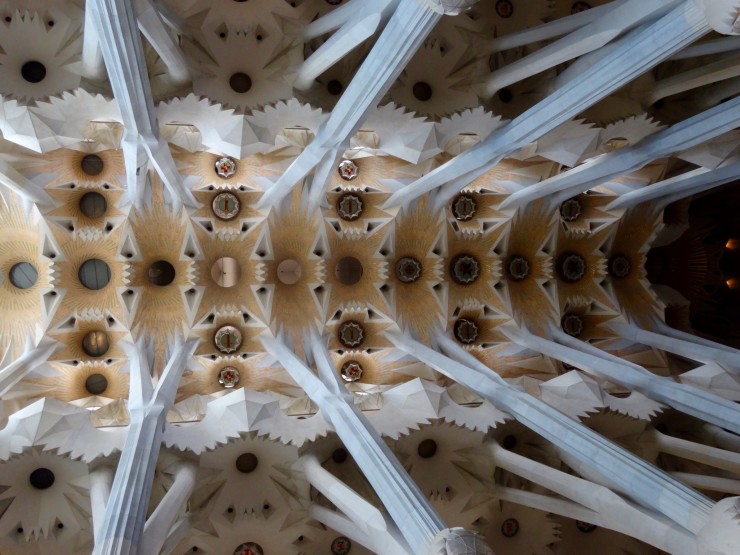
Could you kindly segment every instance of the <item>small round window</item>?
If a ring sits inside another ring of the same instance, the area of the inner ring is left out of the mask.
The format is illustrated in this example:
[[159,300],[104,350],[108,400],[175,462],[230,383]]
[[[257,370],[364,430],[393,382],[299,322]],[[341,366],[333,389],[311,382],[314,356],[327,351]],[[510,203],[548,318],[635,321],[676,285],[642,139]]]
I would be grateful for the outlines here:
[[28,262],[21,262],[12,266],[9,273],[10,282],[17,288],[22,289],[27,289],[35,285],[38,277],[38,273],[36,268]]
[[99,259],[91,259],[84,262],[79,269],[78,276],[81,283],[87,288],[93,290],[98,290],[103,288],[110,282],[111,274],[109,266],[103,261]]
[[105,214],[107,207],[107,202],[105,197],[101,194],[97,192],[87,192],[80,198],[79,205],[81,212],[87,217],[93,219],[99,218]]
[[82,158],[81,163],[81,168],[84,173],[89,176],[96,176],[102,173],[104,168],[104,163],[101,157],[95,154],[88,154]]

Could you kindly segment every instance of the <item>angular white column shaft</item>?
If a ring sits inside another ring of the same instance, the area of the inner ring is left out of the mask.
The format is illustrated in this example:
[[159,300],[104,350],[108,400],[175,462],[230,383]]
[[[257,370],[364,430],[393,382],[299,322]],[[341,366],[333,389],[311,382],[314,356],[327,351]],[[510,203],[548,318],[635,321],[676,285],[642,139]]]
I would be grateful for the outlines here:
[[740,454],[740,436],[729,432],[717,426],[710,424],[704,424],[702,430],[716,445],[723,449],[730,450]]
[[[133,4],[126,0],[89,0],[86,10],[86,18],[90,18],[98,34],[101,49],[112,88],[120,109],[125,131],[124,141],[140,143],[152,160],[154,166],[172,197],[176,210],[184,203],[193,206],[198,205],[192,194],[183,184],[182,179],[176,171],[170,150],[160,136],[143,49]],[[128,171],[133,167],[141,168],[141,162],[138,155],[136,161],[127,161],[127,186],[132,190],[140,186],[139,176]],[[134,152],[130,148],[123,152],[130,157]],[[140,198],[140,193],[130,193],[135,198]]]
[[494,463],[499,467],[572,500],[594,511],[598,518],[587,522],[629,535],[665,551],[672,553],[695,553],[695,536],[664,517],[630,503],[606,487],[602,486],[529,459],[503,448],[493,440],[488,445],[492,452]]
[[[323,414],[331,423],[346,448],[359,463],[360,468],[384,505],[408,543],[415,551],[422,552],[424,547],[428,548],[436,535],[446,527],[441,518],[362,413],[355,407],[343,385],[329,380],[338,377],[324,349],[324,354],[315,344],[320,341],[316,335],[312,339],[314,356],[322,379],[318,378],[282,341],[271,337],[263,336],[261,341],[266,351],[280,363],[303,389],[311,400],[318,405]],[[334,376],[326,376],[329,371]]]
[[315,454],[309,453],[299,458],[299,464],[309,482],[347,516],[351,518],[352,527],[347,527],[341,519],[341,515],[327,510],[321,512],[322,507],[314,505],[308,510],[328,526],[333,527],[338,526],[344,529],[335,528],[373,551],[381,553],[390,552],[405,554],[413,553],[412,549],[408,546],[397,528],[391,523],[387,522],[384,514],[332,474],[322,467],[320,462]]
[[327,152],[334,152],[349,141],[394,82],[441,16],[428,5],[425,0],[400,0],[399,4],[374,46],[311,143],[288,168],[273,186],[264,193],[259,203],[260,207],[275,206],[324,158]]
[[136,0],[137,8],[136,12],[138,25],[142,33],[158,54],[167,68],[169,77],[174,84],[184,84],[190,80],[191,76],[184,53],[167,29],[159,12],[150,0]]
[[707,345],[700,344],[673,337],[666,336],[655,332],[643,329],[633,324],[617,323],[611,323],[607,326],[621,337],[635,342],[675,354],[704,364],[717,363],[736,375],[740,375],[740,352],[736,351],[732,352]]
[[25,199],[30,201],[40,208],[53,208],[54,202],[49,194],[40,186],[28,179],[15,169],[6,161],[0,158],[0,185],[4,186]]
[[671,60],[677,60],[736,51],[740,49],[740,36],[729,36],[722,38],[704,42],[688,47],[671,57]]
[[613,0],[612,2],[570,15],[539,25],[504,35],[491,40],[485,47],[488,52],[493,53],[551,39],[569,33],[578,29],[609,12],[627,0]]
[[662,471],[541,401],[512,386],[441,332],[434,338],[449,357],[424,345],[404,334],[386,332],[386,336],[398,348],[446,376],[469,388],[549,441],[569,456],[570,465],[576,466],[579,473],[586,478],[622,493],[644,507],[651,509],[696,534],[707,522],[712,505],[710,500],[675,480]]
[[490,97],[503,88],[602,47],[627,30],[648,20],[664,14],[667,9],[677,4],[679,0],[666,1],[662,0],[628,0],[618,5],[610,4],[605,5],[606,11],[579,29],[564,37],[543,47],[524,57],[508,64],[492,73],[486,83],[484,97]]
[[141,543],[141,553],[151,553],[155,554],[160,552],[168,537],[173,526],[180,516],[195,486],[198,466],[194,461],[181,461],[175,471],[175,477],[172,485],[146,522]]
[[646,103],[651,105],[661,99],[710,84],[740,76],[740,55],[730,56],[716,61],[670,77],[657,81],[647,97]]
[[740,97],[721,104],[647,137],[633,146],[623,148],[607,153],[567,171],[516,192],[506,198],[500,207],[510,209],[520,207],[540,198],[548,198],[553,205],[612,179],[640,169],[653,160],[670,155],[676,152],[694,147],[735,128],[740,124]]
[[128,407],[131,421],[125,443],[121,453],[106,510],[93,551],[93,555],[134,555],[142,553],[141,544],[157,461],[161,446],[161,440],[164,430],[166,415],[174,400],[181,375],[196,346],[194,341],[176,344],[165,369],[154,389],[143,345],[126,347],[130,366],[130,387]]
[[508,124],[494,132],[478,144],[393,194],[386,203],[386,207],[405,205],[426,193],[456,180],[454,188],[444,188],[436,205],[442,205],[459,191],[460,185],[464,186],[495,166],[504,157],[527,145],[597,102],[708,32],[709,28],[702,12],[691,2],[686,2],[655,22],[632,32],[618,42],[612,50],[597,64],[580,74]]
[[100,41],[97,30],[93,21],[93,16],[88,12],[91,10],[92,2],[86,2],[85,7],[85,16],[82,53],[81,61],[82,63],[81,73],[86,78],[95,81],[101,81],[105,79],[106,75],[106,71],[100,46]]
[[91,512],[93,523],[93,535],[95,543],[99,541],[99,530],[102,523],[114,476],[114,469],[108,466],[102,466],[90,472],[90,492]]
[[382,0],[371,2],[364,0],[351,0],[306,26],[304,30],[304,39],[310,39],[325,33],[338,29],[335,33],[304,61],[293,84],[296,89],[305,90],[311,87],[318,76],[336,63],[372,35],[395,8],[399,0]]
[[17,383],[40,365],[45,363],[52,354],[61,346],[59,343],[54,342],[52,343],[46,343],[35,346],[27,345],[25,351],[17,359],[0,370],[0,398],[6,393]]
[[504,333],[515,343],[577,367],[587,373],[637,391],[650,398],[673,407],[685,413],[740,434],[740,407],[734,403],[701,389],[653,374],[642,367],[619,358],[566,334],[554,327],[551,331],[554,341],[523,331],[506,330]]
[[714,491],[736,495],[740,495],[740,480],[692,473],[678,472],[670,472],[671,476],[695,488],[708,491]]
[[734,162],[716,169],[698,168],[671,178],[622,194],[607,206],[606,210],[625,209],[631,208],[648,201],[659,201],[656,211],[673,202],[703,192],[730,182],[740,177],[740,162]]
[[658,451],[668,454],[694,461],[740,475],[740,453],[709,446],[675,437],[662,433],[654,429],[645,432],[647,440],[655,442]]

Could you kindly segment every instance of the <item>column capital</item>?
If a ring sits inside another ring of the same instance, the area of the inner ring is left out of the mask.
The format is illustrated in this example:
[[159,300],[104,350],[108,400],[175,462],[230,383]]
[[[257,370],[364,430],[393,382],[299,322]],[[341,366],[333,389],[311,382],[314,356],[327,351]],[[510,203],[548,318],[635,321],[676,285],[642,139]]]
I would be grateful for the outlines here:
[[436,12],[445,15],[458,15],[468,10],[480,0],[423,0],[423,2]]
[[487,544],[481,535],[475,532],[459,527],[447,528],[439,532],[435,537],[428,555],[494,555],[493,551]]
[[740,35],[740,10],[737,0],[693,0],[699,9],[703,12],[708,23],[713,29],[719,33],[727,35]]

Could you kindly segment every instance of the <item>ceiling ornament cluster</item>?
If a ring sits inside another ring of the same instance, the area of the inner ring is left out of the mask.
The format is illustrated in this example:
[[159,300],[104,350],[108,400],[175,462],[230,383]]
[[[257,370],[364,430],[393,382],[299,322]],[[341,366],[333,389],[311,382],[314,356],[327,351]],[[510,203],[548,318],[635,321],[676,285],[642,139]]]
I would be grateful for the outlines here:
[[[341,427],[364,421],[447,527],[428,541],[434,554],[500,553],[548,555],[605,550],[653,553],[653,547],[606,527],[601,512],[554,495],[522,469],[582,471],[564,451],[523,426],[481,392],[470,390],[409,348],[417,340],[433,354],[488,374],[489,381],[587,428],[692,483],[707,461],[676,437],[706,442],[707,429],[646,394],[561,355],[576,343],[584,354],[688,385],[723,402],[740,401],[736,367],[709,361],[691,368],[633,329],[652,329],[681,300],[647,282],[647,251],[681,232],[658,204],[619,204],[694,165],[698,174],[726,166],[736,153],[737,132],[714,134],[703,143],[651,156],[672,124],[725,90],[715,83],[696,103],[693,91],[675,84],[685,72],[699,72],[695,58],[675,58],[568,119],[546,117],[547,133],[518,135],[533,108],[597,56],[598,31],[583,40],[582,58],[568,66],[556,37],[600,29],[606,2],[472,0],[377,1],[351,0],[139,1],[135,21],[143,32],[141,72],[152,89],[111,96],[110,55],[84,11],[101,15],[99,3],[37,1],[0,13],[0,349],[0,551],[86,553],[93,551],[95,518],[106,511],[105,493],[119,476],[134,437],[156,420],[150,466],[151,508],[182,501],[175,510],[150,511],[147,528],[176,531],[150,550],[165,553],[338,553],[402,552],[364,461],[348,452],[367,439],[359,428],[349,444]],[[355,107],[340,104],[347,89],[368,76],[379,41],[398,41],[399,58],[383,60],[394,75],[372,101],[359,95]],[[499,162],[465,168],[432,193],[409,192],[475,157]],[[401,7],[419,16],[430,32],[417,42],[397,20]],[[738,34],[721,15],[729,3],[707,9],[713,26]],[[341,423],[321,402],[322,395],[344,403]],[[482,156],[480,146],[505,141],[501,156]],[[539,351],[531,338],[552,343],[560,352]],[[556,516],[557,501],[580,518]],[[618,168],[579,183],[594,168]],[[721,460],[722,471],[737,471],[736,461]],[[548,195],[526,195],[572,182]],[[352,519],[369,526],[359,532],[347,524]]]

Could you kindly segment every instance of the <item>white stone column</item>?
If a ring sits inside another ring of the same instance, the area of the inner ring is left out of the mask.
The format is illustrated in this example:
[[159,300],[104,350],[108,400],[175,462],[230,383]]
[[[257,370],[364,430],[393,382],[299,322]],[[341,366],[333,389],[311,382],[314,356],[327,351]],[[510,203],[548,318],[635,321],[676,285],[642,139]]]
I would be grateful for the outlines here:
[[613,0],[612,2],[570,15],[542,24],[503,35],[493,39],[485,45],[488,53],[493,53],[559,37],[583,27],[594,20],[610,12],[627,0]]
[[[309,145],[288,168],[271,188],[264,193],[259,202],[261,208],[278,205],[298,183],[323,161],[325,165],[333,162],[337,155],[353,136],[394,82],[442,15],[429,6],[433,0],[400,0],[398,6],[372,49],[345,90],[329,117],[322,125],[313,141]],[[324,188],[325,183],[316,183],[320,187]]]
[[357,409],[333,365],[326,348],[315,332],[311,336],[311,349],[320,377],[316,376],[281,340],[263,334],[260,339],[266,351],[285,368],[290,375],[304,390],[310,399],[318,405],[324,417],[328,419],[347,450],[351,453],[408,544],[415,552],[422,553],[431,547],[433,539],[446,527],[442,519],[362,413]]
[[86,2],[85,7],[85,19],[83,31],[82,64],[81,74],[86,78],[95,81],[100,81],[104,80],[106,76],[106,72],[99,40],[98,32],[93,22],[93,17],[89,14],[92,4],[91,2]]
[[[86,19],[90,19],[98,34],[99,42],[111,85],[120,110],[125,130],[124,143],[139,143],[139,148],[125,148],[128,188],[134,190],[141,186],[141,173],[131,173],[132,168],[142,168],[141,149],[146,151],[171,197],[176,210],[183,205],[196,206],[197,202],[176,171],[176,167],[168,146],[159,136],[159,127],[151,95],[151,88],[133,3],[126,0],[89,0],[86,10]],[[132,197],[139,198],[142,194],[129,192]],[[135,154],[137,160],[127,160]]]
[[736,55],[722,58],[718,60],[658,81],[655,84],[646,101],[650,106],[661,99],[687,91],[711,84],[740,76],[740,55]]
[[496,165],[506,156],[533,142],[546,133],[568,120],[707,33],[710,29],[701,10],[689,1],[678,7],[657,21],[636,30],[619,40],[603,58],[508,124],[497,130],[473,147],[391,195],[384,207],[403,206],[426,193],[450,183],[438,193],[437,206],[442,206],[462,188]]
[[413,339],[406,334],[386,332],[386,336],[396,347],[441,373],[472,390],[559,448],[571,467],[583,477],[617,491],[643,506],[663,515],[683,528],[696,533],[706,525],[712,506],[710,500],[672,478],[664,472],[546,404],[509,384],[442,332],[435,335],[438,346],[447,356]]
[[[667,552],[675,554],[680,553],[690,554],[695,553],[695,535],[660,515],[631,503],[605,487],[534,461],[503,448],[496,441],[488,442],[496,466],[528,480],[577,503],[594,512],[587,522],[629,535]],[[584,521],[582,514],[565,514],[556,507],[535,507],[544,510],[550,510],[568,517]]]
[[622,194],[607,206],[606,210],[627,209],[632,208],[644,202],[652,201],[656,211],[664,209],[668,204],[676,201],[720,186],[740,178],[740,162],[735,162],[720,167],[716,169],[698,168],[668,179]]
[[658,451],[720,469],[736,474],[740,474],[740,453],[709,446],[664,434],[653,428],[645,432],[646,440],[654,443]]
[[740,376],[740,351],[729,351],[712,346],[695,343],[678,338],[666,336],[658,333],[640,328],[634,324],[616,323],[609,323],[608,327],[624,339],[672,353],[705,364],[716,363],[735,374]]
[[0,158],[0,185],[4,186],[20,196],[36,205],[41,210],[54,207],[54,202],[49,194],[40,186],[28,179],[15,169],[6,161]]
[[670,472],[670,475],[694,488],[709,491],[713,491],[735,495],[740,495],[740,480],[700,474],[680,472]]
[[335,30],[335,33],[304,61],[293,84],[296,89],[307,90],[313,85],[316,78],[339,61],[368,38],[373,35],[382,23],[397,6],[398,0],[377,0],[371,3],[364,0],[350,0],[304,27],[304,39],[309,40]]
[[723,449],[730,450],[740,454],[740,436],[727,431],[717,426],[710,424],[704,424],[702,431],[718,446]]
[[169,536],[172,527],[179,518],[189,499],[195,486],[198,466],[194,461],[180,461],[175,470],[173,484],[147,520],[144,528],[141,546],[141,553],[159,553]]
[[730,100],[647,137],[634,145],[609,152],[567,171],[513,193],[502,202],[501,208],[511,209],[523,206],[537,199],[547,198],[551,204],[555,205],[577,194],[615,178],[638,170],[653,160],[694,147],[733,129],[740,124],[740,97]]
[[173,403],[182,372],[192,356],[196,345],[195,341],[177,342],[157,385],[153,385],[143,343],[126,347],[130,368],[130,387],[128,405],[131,421],[125,443],[121,453],[104,515],[93,550],[93,555],[131,555],[142,554],[141,546],[156,465],[161,446],[167,412]]
[[[485,85],[484,97],[490,97],[503,88],[563,63],[601,48],[626,31],[638,25],[665,13],[668,7],[675,6],[676,1],[670,2],[663,0],[629,0],[618,4],[610,3],[603,6],[603,12],[597,17],[587,22],[579,29],[558,40],[546,45],[530,54],[508,64],[492,73]],[[583,14],[587,14],[594,10],[588,10]]]
[[[324,469],[315,454],[309,453],[299,458],[299,465],[307,480],[350,519],[344,518],[339,514],[317,505],[312,505],[309,510],[312,516],[325,524],[377,553],[395,553],[406,555],[414,553],[415,549],[410,548],[395,525],[386,521],[384,514],[331,473]],[[359,460],[360,468],[363,463]]]
[[161,16],[157,9],[150,0],[136,0],[137,8],[136,12],[139,29],[158,54],[168,69],[168,75],[173,84],[180,85],[190,81],[191,76],[184,53],[167,29]]
[[45,342],[36,346],[27,343],[25,350],[17,359],[0,370],[0,397],[7,393],[12,387],[31,372],[37,367],[45,363],[48,359],[61,345],[56,342]]
[[576,338],[570,336],[555,327],[551,331],[554,341],[527,332],[508,329],[504,332],[513,342],[574,366],[587,373],[637,391],[654,400],[664,403],[685,413],[735,432],[740,432],[740,409],[737,404],[701,389],[653,374],[642,367],[612,355]]
[[114,469],[106,465],[97,468],[90,472],[90,494],[91,512],[93,524],[93,534],[95,543],[99,541],[99,530],[102,523],[114,476]]

